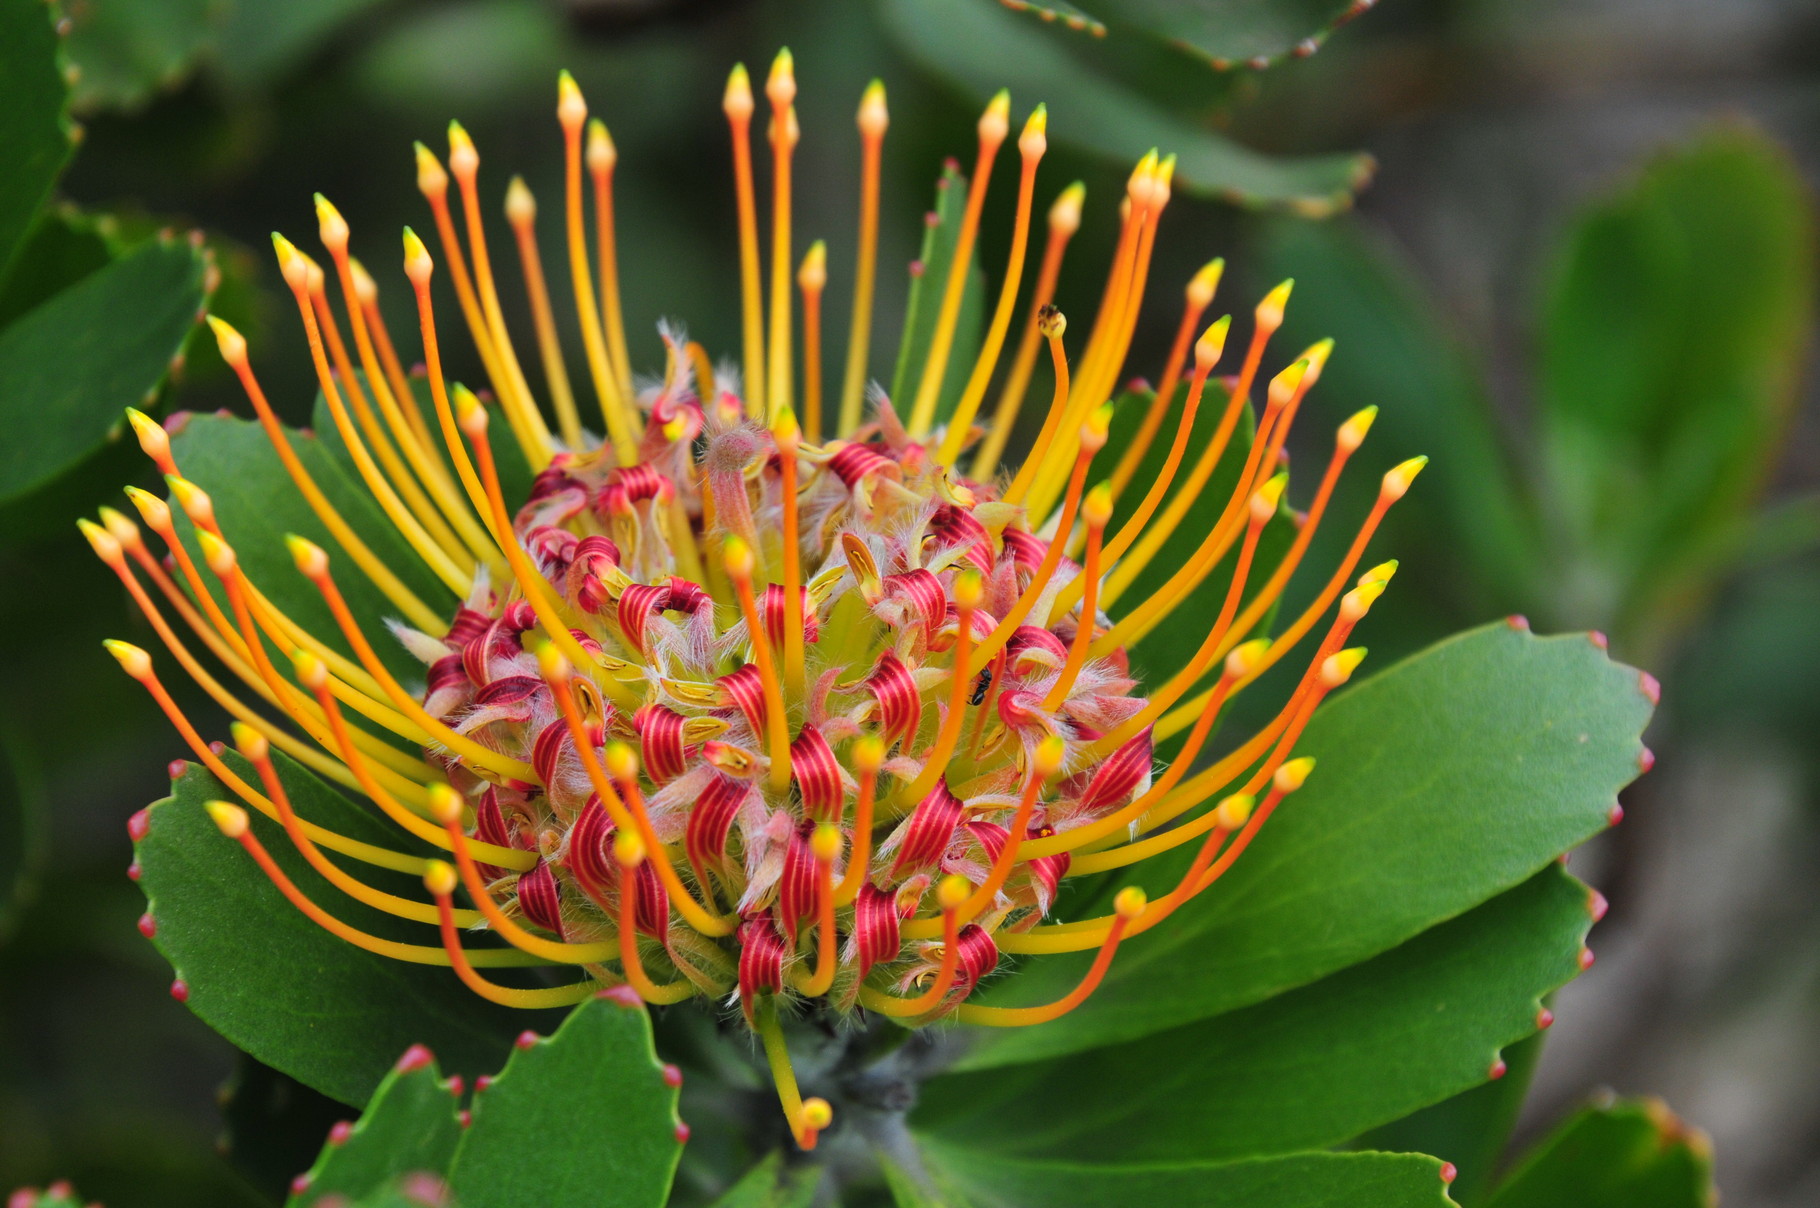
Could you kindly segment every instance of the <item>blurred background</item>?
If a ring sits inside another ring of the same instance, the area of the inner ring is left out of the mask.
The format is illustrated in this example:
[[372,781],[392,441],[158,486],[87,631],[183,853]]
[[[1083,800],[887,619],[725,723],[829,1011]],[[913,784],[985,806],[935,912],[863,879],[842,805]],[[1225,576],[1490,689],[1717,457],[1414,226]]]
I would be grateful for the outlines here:
[[[843,348],[859,171],[853,113],[867,80],[882,76],[891,97],[874,376],[887,379],[908,278],[943,157],[971,158],[977,109],[1002,82],[1017,115],[1048,101],[1051,139],[1038,202],[1079,177],[1089,205],[1058,294],[1063,310],[1086,314],[1097,296],[1125,173],[1151,145],[1182,156],[1131,374],[1155,379],[1188,277],[1211,255],[1230,265],[1215,311],[1241,316],[1275,280],[1297,278],[1284,345],[1338,341],[1299,443],[1321,458],[1333,423],[1368,403],[1383,408],[1372,447],[1385,464],[1420,451],[1435,461],[1377,546],[1404,561],[1392,602],[1369,621],[1376,666],[1470,624],[1521,613],[1539,630],[1600,629],[1615,655],[1661,678],[1654,771],[1626,794],[1624,824],[1572,860],[1613,906],[1593,937],[1598,965],[1561,994],[1517,1132],[1519,1145],[1599,1088],[1658,1095],[1712,1136],[1727,1204],[1763,1208],[1820,1204],[1820,480],[1820,416],[1811,364],[1815,185],[1820,182],[1820,11],[1808,0],[1288,0],[1253,5],[952,0],[67,0],[65,46],[81,139],[23,259],[0,285],[0,326],[164,229],[204,233],[213,308],[243,327],[278,408],[303,423],[315,391],[294,311],[268,251],[272,229],[314,246],[311,193],[322,191],[346,214],[396,332],[415,326],[398,264],[398,228],[429,219],[414,183],[413,139],[440,149],[451,116],[475,135],[489,207],[515,172],[553,209],[561,169],[553,80],[567,66],[614,134],[628,326],[676,318],[712,350],[738,349],[733,204],[720,90],[734,60],[761,71],[780,44],[794,49],[802,115],[798,231],[830,240],[830,348]],[[163,792],[178,738],[97,647],[105,636],[145,640],[116,582],[75,535],[73,519],[156,477],[111,419],[38,474],[0,468],[0,1188],[63,1176],[110,1204],[260,1204],[304,1165],[340,1109],[238,1056],[166,993],[169,969],[133,927],[144,900],[128,878],[127,816]],[[210,341],[191,341],[145,397],[162,410],[244,408]],[[980,263],[1003,265],[1012,189],[990,201]],[[271,1147],[271,1119],[295,1121],[300,1151]]]

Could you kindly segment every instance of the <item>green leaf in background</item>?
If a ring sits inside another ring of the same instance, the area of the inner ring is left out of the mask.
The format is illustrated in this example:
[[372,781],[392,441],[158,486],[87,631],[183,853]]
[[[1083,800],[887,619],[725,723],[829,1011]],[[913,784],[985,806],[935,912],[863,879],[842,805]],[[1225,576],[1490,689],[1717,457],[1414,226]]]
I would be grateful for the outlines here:
[[629,991],[596,995],[574,1009],[553,1036],[516,1048],[501,1074],[474,1101],[472,1125],[463,1135],[448,1181],[458,1201],[490,1208],[547,1208],[551,1205],[609,1203],[619,1208],[658,1208],[664,1203],[682,1149],[676,1083],[656,1057],[647,1009]]
[[14,736],[0,731],[0,941],[8,936],[15,910],[30,897],[34,878],[44,853],[45,827],[43,792],[36,770],[25,762],[26,752]]
[[45,1189],[21,1188],[13,1191],[7,1200],[8,1208],[84,1208],[83,1202],[67,1183],[56,1183]]
[[1448,1191],[1457,1204],[1477,1206],[1489,1191],[1539,1061],[1547,1032],[1540,1031],[1504,1051],[1507,1068],[1505,1075],[1374,1130],[1354,1140],[1347,1148],[1374,1151],[1416,1152],[1437,1155],[1455,1167],[1456,1176]]
[[358,1121],[343,1133],[338,1126],[307,1175],[307,1188],[287,1199],[288,1208],[298,1208],[344,1202],[330,1197],[361,1198],[410,1173],[424,1171],[440,1174],[447,1170],[463,1132],[458,1115],[458,1086],[443,1079],[433,1056],[423,1048],[409,1049],[378,1086]]
[[0,429],[8,436],[0,445],[0,499],[14,498],[45,485],[83,460],[122,427],[124,407],[149,405],[190,335],[207,296],[204,257],[183,238],[164,238],[150,242],[50,299],[0,332]]
[[[328,644],[351,654],[317,589],[297,570],[283,538],[290,532],[307,537],[329,552],[336,582],[382,660],[408,683],[421,680],[424,666],[388,636],[381,621],[398,613],[331,537],[292,482],[262,429],[256,422],[212,415],[187,415],[172,438],[172,453],[181,472],[211,495],[222,532],[250,579],[297,623]],[[452,615],[454,600],[385,517],[359,480],[345,473],[325,438],[293,430],[286,433],[294,452],[343,519],[393,573],[441,616]],[[199,564],[203,563],[186,516],[173,504],[184,539]]]
[[1810,334],[1815,282],[1813,204],[1793,164],[1773,142],[1745,128],[1720,128],[1654,161],[1634,188],[1590,208],[1571,233],[1544,310],[1541,402],[1551,456],[1552,502],[1575,557],[1566,585],[1593,619],[1636,622],[1677,564],[1715,530],[1734,522],[1769,472],[1790,411]]
[[712,1203],[711,1208],[810,1208],[823,1167],[816,1165],[808,1165],[792,1170],[786,1167],[783,1153],[774,1152],[749,1171],[732,1188]]
[[[203,804],[233,794],[193,763],[173,784],[173,795],[150,806],[136,851],[156,944],[187,989],[187,1006],[218,1032],[254,1057],[345,1103],[363,1104],[401,1052],[414,1043],[427,1043],[445,1064],[471,1077],[497,1068],[518,1030],[540,1017],[493,1007],[466,990],[448,968],[408,964],[369,953],[325,932],[291,905],[238,845],[219,833]],[[385,938],[436,944],[435,929],[398,920],[345,898],[308,866],[277,824],[250,810],[254,833],[300,889],[343,921]],[[363,841],[396,849],[410,841],[275,751],[274,756],[298,816]],[[423,893],[411,878],[356,865],[361,879],[400,896]],[[222,756],[242,777],[257,782],[251,767],[232,753]]]
[[[968,181],[951,162],[937,183],[934,208],[930,211],[917,264],[921,268],[911,276],[903,333],[892,379],[890,398],[901,420],[908,421],[934,336],[966,208]],[[936,409],[937,427],[954,411],[983,339],[985,277],[977,262],[970,264]]]
[[1588,1108],[1570,1119],[1536,1149],[1486,1203],[1486,1208],[1556,1208],[1570,1203],[1575,1208],[1715,1208],[1719,1196],[1713,1184],[1710,1144],[1704,1134],[1685,1125],[1658,1100],[1621,1100],[1607,1106]]
[[1236,63],[1260,68],[1291,52],[1301,55],[1312,53],[1335,27],[1371,6],[1351,0],[1176,0],[1088,0],[1080,6],[1055,0],[1002,0],[1007,8],[1029,12],[1047,21],[1059,20],[1069,28],[1115,37],[1130,31],[1147,34],[1196,53],[1221,70]]
[[925,1145],[922,1153],[930,1166],[968,1190],[982,1208],[1130,1208],[1139,1204],[1176,1208],[1444,1208],[1450,1204],[1438,1159],[1416,1154],[1361,1153],[1353,1154],[1305,1153],[1283,1157],[1223,1163],[1083,1164],[1023,1160],[937,1143]]
[[83,111],[103,108],[130,109],[144,105],[159,91],[173,87],[182,80],[211,45],[218,25],[234,0],[87,0],[69,7],[71,25],[67,46],[69,57],[77,69],[73,101]]
[[332,1099],[242,1052],[236,1055],[233,1072],[218,1094],[222,1128],[216,1144],[217,1153],[228,1161],[234,1172],[269,1202],[283,1202],[294,1178],[316,1160],[323,1138],[350,1115],[348,1106]]
[[[1079,1009],[1041,1028],[979,1029],[959,1068],[974,1069],[1031,1061],[1133,1038],[1256,1002],[1369,958],[1508,889],[1606,826],[1618,791],[1638,774],[1639,736],[1652,713],[1635,670],[1614,663],[1582,635],[1542,638],[1500,623],[1458,635],[1363,682],[1322,706],[1295,751],[1319,760],[1305,787],[1287,800],[1221,881],[1119,953],[1103,984]],[[1091,954],[1036,957],[984,998],[1003,1005],[1044,1002],[1064,994],[1077,983]],[[1194,854],[1192,844],[1131,869],[1153,898],[1173,888]]]
[[73,131],[67,115],[69,91],[61,66],[59,39],[53,27],[59,13],[41,0],[0,0],[0,160],[6,167],[0,174],[0,281],[4,281],[13,260],[73,149]]
[[108,220],[90,218],[68,205],[46,208],[19,249],[10,271],[0,286],[0,329],[54,295],[107,264],[115,253],[103,229]]
[[352,21],[377,6],[380,0],[236,0],[219,34],[216,70],[231,87],[245,91],[266,86],[271,80],[294,70]]
[[1068,145],[1128,166],[1153,147],[1179,155],[1174,190],[1251,207],[1285,207],[1309,216],[1325,216],[1346,205],[1371,176],[1374,163],[1366,154],[1272,156],[1255,152],[1112,81],[1082,63],[1056,35],[988,0],[886,0],[883,12],[895,38],[909,56],[980,102],[1004,86],[1022,103],[1048,102],[1050,145]]
[[999,1154],[1107,1161],[1235,1159],[1326,1146],[1487,1080],[1501,1049],[1534,1032],[1541,999],[1577,974],[1591,915],[1587,888],[1553,864],[1523,885],[1374,959],[1287,994],[1177,1029],[1048,1062],[931,1079],[912,1121],[941,1140]]
[[1427,451],[1437,455],[1424,472],[1421,490],[1398,505],[1395,520],[1416,512],[1430,521],[1431,544],[1447,558],[1426,575],[1420,548],[1408,553],[1418,577],[1446,583],[1459,581],[1457,561],[1463,555],[1472,562],[1472,580],[1486,584],[1485,599],[1463,601],[1468,616],[1526,606],[1538,589],[1536,536],[1527,506],[1500,445],[1481,383],[1407,265],[1357,223],[1343,219],[1320,223],[1284,219],[1267,223],[1257,244],[1259,285],[1292,276],[1297,282],[1279,339],[1290,349],[1330,336],[1337,348],[1305,404],[1331,427],[1368,404],[1380,407],[1366,451],[1392,449],[1397,457]]

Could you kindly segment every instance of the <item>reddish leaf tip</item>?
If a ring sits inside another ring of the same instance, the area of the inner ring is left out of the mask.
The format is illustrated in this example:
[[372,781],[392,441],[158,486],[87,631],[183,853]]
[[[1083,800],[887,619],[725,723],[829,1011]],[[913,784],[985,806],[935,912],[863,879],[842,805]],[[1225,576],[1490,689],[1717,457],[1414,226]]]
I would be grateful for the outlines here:
[[353,1123],[347,1120],[343,1120],[335,1123],[328,1132],[327,1143],[331,1146],[338,1147],[346,1143],[353,1130]]
[[445,1086],[452,1096],[459,1097],[465,1088],[465,1082],[462,1076],[458,1074],[452,1074],[445,1082]]
[[167,773],[170,779],[175,780],[180,779],[186,772],[189,765],[188,760],[181,758],[177,758],[170,761],[167,765]]
[[405,1073],[428,1066],[434,1061],[434,1055],[426,1045],[414,1044],[405,1051],[393,1068],[400,1073]]
[[1495,1081],[1502,1078],[1508,1071],[1508,1066],[1504,1059],[1498,1057],[1488,1070],[1488,1078]]
[[515,1046],[519,1049],[528,1049],[541,1041],[541,1036],[536,1032],[529,1030],[524,1030],[515,1040]]
[[1589,891],[1588,904],[1588,911],[1593,921],[1598,922],[1604,918],[1609,908],[1608,900],[1597,889],[1593,889]]
[[492,1075],[478,1075],[475,1081],[474,1091],[476,1095],[480,1094],[489,1088],[493,1082]]
[[156,935],[156,920],[149,911],[140,916],[137,922],[137,927],[141,934],[149,939]]
[[662,1076],[665,1084],[674,1088],[683,1085],[683,1073],[676,1064],[664,1064],[662,1071]]
[[458,1122],[460,1127],[464,1129],[470,1127],[472,1120],[472,1114],[470,1109],[461,1109],[458,1113]]
[[637,991],[629,985],[622,985],[606,988],[597,992],[597,997],[613,1002],[625,1009],[642,1009],[644,1004]]
[[127,827],[129,837],[136,842],[141,840],[148,834],[150,821],[149,806],[136,812],[128,818]]
[[225,743],[219,740],[213,740],[208,745],[209,750],[218,757],[223,756],[226,751]]
[[1511,629],[1527,633],[1530,629],[1530,624],[1526,616],[1519,614],[1512,614],[1506,618],[1506,623]]
[[172,981],[169,992],[172,998],[180,1002],[187,1002],[189,995],[189,988],[186,982],[181,979]]
[[1595,955],[1589,947],[1583,947],[1579,959],[1579,968],[1583,971],[1590,969],[1595,963]]
[[1452,1162],[1444,1162],[1440,1170],[1440,1178],[1444,1185],[1450,1185],[1454,1182],[1458,1175],[1457,1167]]
[[1639,675],[1638,683],[1639,689],[1652,706],[1660,704],[1660,683],[1655,677],[1646,671],[1641,671]]
[[691,1134],[690,1126],[685,1123],[679,1121],[675,1127],[675,1135],[676,1139],[679,1144],[686,1144],[690,1138]]
[[126,874],[129,879],[136,882],[141,878],[142,870],[139,864],[135,861],[127,867]]
[[1609,645],[1607,635],[1601,631],[1593,630],[1588,633],[1588,639],[1594,647],[1602,651],[1608,650]]
[[307,1191],[311,1183],[311,1176],[306,1172],[296,1176],[290,1183],[290,1189],[293,1196],[301,1196]]
[[1625,812],[1621,804],[1614,802],[1608,812],[1607,817],[1608,825],[1614,827],[1620,824],[1625,816]]
[[1536,1018],[1536,1027],[1540,1030],[1545,1030],[1553,1025],[1555,1018],[1554,1014],[1549,1008],[1543,1008],[1538,1011]]
[[1646,774],[1654,768],[1656,761],[1656,756],[1650,748],[1643,746],[1638,757],[1639,774]]

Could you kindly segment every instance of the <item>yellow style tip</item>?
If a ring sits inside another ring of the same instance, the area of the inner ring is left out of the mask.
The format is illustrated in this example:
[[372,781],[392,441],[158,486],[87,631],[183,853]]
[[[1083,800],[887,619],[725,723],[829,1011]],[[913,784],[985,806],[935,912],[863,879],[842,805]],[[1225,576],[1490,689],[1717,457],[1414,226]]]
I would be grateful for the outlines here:
[[413,144],[416,164],[418,189],[427,197],[435,197],[447,192],[448,177],[439,159],[423,142],[419,141]]
[[1049,735],[1039,742],[1033,756],[1033,769],[1038,776],[1045,780],[1052,776],[1062,768],[1065,757],[1065,743],[1059,736]]
[[313,691],[319,691],[325,688],[328,682],[328,669],[326,663],[318,656],[309,650],[299,649],[291,654],[291,661],[295,677],[302,686]]
[[77,522],[79,529],[94,551],[103,562],[111,566],[119,565],[124,557],[121,543],[105,528],[85,518],[79,518]]
[[787,108],[792,104],[797,92],[793,57],[788,47],[780,49],[772,64],[765,86],[767,98],[773,108],[780,111]]
[[1273,786],[1281,792],[1290,793],[1300,789],[1315,766],[1316,760],[1312,757],[1300,757],[1286,762],[1280,766],[1273,778]]
[[857,124],[863,136],[870,138],[882,138],[889,125],[889,115],[886,98],[886,91],[882,80],[874,79],[867,87],[863,93],[857,116]]
[[104,647],[129,675],[136,680],[147,680],[152,675],[152,662],[148,653],[142,648],[122,640],[108,639],[103,642]]
[[802,430],[793,408],[787,403],[780,405],[771,425],[771,432],[781,452],[794,452],[800,442]]
[[1399,566],[1398,560],[1392,559],[1379,564],[1366,572],[1361,576],[1358,582],[1362,585],[1368,582],[1379,582],[1388,583],[1395,575]]
[[977,130],[979,140],[983,146],[997,147],[1009,133],[1010,94],[1008,89],[1001,89],[989,102],[978,121]]
[[349,227],[337,208],[321,193],[315,193],[314,206],[319,226],[319,235],[322,243],[333,252],[345,248],[349,237]]
[[450,785],[441,782],[428,785],[426,789],[426,806],[432,819],[437,822],[446,826],[461,819],[465,803],[459,793]]
[[458,425],[467,436],[476,441],[483,439],[488,427],[487,412],[477,396],[463,384],[457,383],[451,388],[451,395],[456,408]]
[[199,525],[212,527],[214,519],[211,498],[200,487],[179,475],[167,474],[165,478],[179,504],[192,521]]
[[536,214],[536,203],[533,195],[521,176],[514,175],[509,182],[505,201],[504,212],[510,224],[516,228],[527,228],[534,222]]
[[1428,456],[1424,455],[1409,459],[1392,468],[1383,478],[1382,493],[1385,498],[1393,501],[1401,498],[1428,462]]
[[1224,258],[1215,258],[1202,267],[1192,278],[1186,289],[1186,296],[1189,303],[1198,309],[1210,304],[1222,279],[1225,266]]
[[724,540],[722,553],[724,566],[730,576],[736,581],[747,582],[751,580],[755,567],[755,557],[748,543],[735,534],[728,534]]
[[1272,643],[1270,638],[1257,638],[1235,647],[1228,655],[1225,664],[1226,674],[1235,680],[1250,674],[1262,661],[1267,654]]
[[284,540],[295,565],[300,572],[313,580],[321,578],[327,574],[329,563],[328,555],[319,545],[297,534],[286,534]]
[[205,563],[217,577],[225,579],[233,574],[237,566],[237,556],[230,545],[207,529],[199,528],[196,535]]
[[1222,359],[1231,323],[1231,316],[1228,314],[1211,324],[1196,342],[1195,351],[1197,369],[1209,371]]
[[825,865],[832,865],[839,855],[842,844],[842,836],[839,828],[830,824],[824,823],[817,826],[810,837],[811,854],[818,863]]
[[1349,453],[1356,450],[1363,442],[1372,427],[1379,409],[1376,405],[1371,405],[1357,412],[1346,420],[1339,428],[1335,439],[1343,450]]
[[810,246],[801,263],[797,277],[799,288],[806,292],[818,292],[825,287],[827,278],[825,241],[817,240]]
[[636,830],[628,828],[616,832],[613,842],[613,856],[622,868],[629,870],[637,868],[646,859],[646,850],[644,842]]
[[572,666],[562,651],[552,642],[544,642],[535,650],[540,672],[546,681],[557,684],[567,681],[572,674]]
[[588,134],[586,152],[586,161],[590,171],[597,173],[611,171],[617,164],[617,149],[605,123],[600,118],[593,118],[588,123]]
[[1103,530],[1110,520],[1113,509],[1113,500],[1109,482],[1102,482],[1089,490],[1083,502],[1082,511],[1083,518],[1091,528]]
[[799,1114],[800,1122],[805,1129],[818,1133],[831,1125],[833,1117],[832,1108],[826,1100],[819,1097],[810,1097],[803,1101]]
[[743,63],[736,63],[730,71],[723,97],[723,110],[729,118],[737,121],[749,119],[755,107],[748,71]]
[[1062,190],[1048,212],[1048,225],[1052,232],[1071,237],[1079,228],[1083,212],[1086,189],[1083,182],[1075,181]]
[[205,809],[222,834],[233,839],[239,839],[248,832],[249,820],[246,811],[237,805],[222,800],[211,800],[205,803]]
[[849,757],[855,769],[865,773],[876,773],[882,766],[885,756],[885,745],[876,735],[866,734],[856,739],[850,749]]
[[1271,407],[1281,407],[1286,405],[1302,385],[1309,372],[1309,362],[1305,360],[1297,360],[1277,374],[1271,381],[1268,388],[1267,405]]
[[305,291],[309,282],[309,264],[307,258],[281,233],[274,231],[271,237],[283,277],[289,287],[295,291]]
[[1254,493],[1249,503],[1249,513],[1252,523],[1261,525],[1276,513],[1288,482],[1288,472],[1284,471],[1275,475]]
[[1319,671],[1319,678],[1324,688],[1331,689],[1346,683],[1366,656],[1368,650],[1362,646],[1340,651],[1324,660]]
[[1113,411],[1113,404],[1109,401],[1102,404],[1091,412],[1082,427],[1079,439],[1081,449],[1090,456],[1097,453],[1106,443]]
[[455,868],[447,862],[439,859],[426,860],[423,882],[426,889],[436,898],[447,898],[453,894],[457,883],[457,874]]
[[449,156],[449,168],[458,178],[471,180],[479,165],[478,151],[471,138],[459,121],[451,120],[448,128]]
[[1255,321],[1260,328],[1273,329],[1281,324],[1288,301],[1294,285],[1294,278],[1288,278],[1272,289],[1258,305],[1255,312]]
[[427,282],[433,269],[433,261],[424,243],[411,227],[406,226],[403,230],[404,267],[408,278],[416,285],[421,286]]
[[250,761],[257,763],[264,760],[269,755],[269,741],[264,734],[249,724],[238,720],[230,723],[230,734],[238,751]]
[[953,581],[952,594],[958,609],[976,610],[983,601],[983,579],[978,570],[969,568],[958,573]]
[[169,449],[168,435],[160,424],[138,408],[128,406],[124,411],[143,451],[155,460],[163,460]]
[[1147,896],[1144,890],[1136,886],[1127,886],[1118,892],[1114,900],[1114,910],[1117,915],[1128,922],[1135,921],[1144,911],[1148,902]]
[[1249,794],[1242,793],[1229,796],[1221,801],[1215,810],[1215,821],[1220,828],[1229,832],[1237,830],[1242,827],[1249,818],[1256,804],[1255,797]]
[[970,897],[973,887],[966,878],[957,874],[950,874],[942,878],[937,887],[937,902],[944,911],[952,911],[958,909]]

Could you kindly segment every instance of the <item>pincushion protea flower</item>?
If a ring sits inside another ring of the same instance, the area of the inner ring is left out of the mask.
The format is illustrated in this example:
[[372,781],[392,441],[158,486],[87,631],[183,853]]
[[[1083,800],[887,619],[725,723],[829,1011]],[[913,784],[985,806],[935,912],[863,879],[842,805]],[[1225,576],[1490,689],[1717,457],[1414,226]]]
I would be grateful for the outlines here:
[[[837,406],[823,407],[820,313],[827,252],[815,243],[791,282],[795,81],[786,51],[767,79],[773,193],[768,302],[763,300],[746,71],[735,67],[723,101],[732,134],[744,323],[743,372],[715,369],[706,350],[664,327],[662,377],[636,380],[621,314],[612,201],[615,147],[566,74],[560,84],[569,280],[604,440],[585,429],[534,236],[536,204],[519,179],[507,191],[553,432],[511,338],[481,218],[476,146],[452,125],[447,167],[420,145],[417,164],[455,296],[498,405],[446,380],[432,302],[433,254],[407,228],[404,264],[421,320],[422,370],[405,373],[341,214],[317,198],[325,268],[280,235],[274,240],[338,434],[377,506],[461,605],[443,616],[360,539],[291,448],[234,329],[209,320],[285,468],[340,552],[291,537],[295,566],[319,590],[340,633],[309,633],[242,571],[203,486],[184,477],[164,428],[134,412],[136,433],[195,529],[200,560],[179,539],[170,505],[140,490],[130,497],[169,553],[160,559],[120,511],[81,525],[184,670],[235,717],[234,740],[259,781],[241,778],[180,712],[142,648],[109,643],[211,772],[241,800],[207,807],[298,909],[347,942],[401,960],[444,966],[485,999],[522,1008],[572,1004],[606,987],[659,1004],[699,997],[736,1006],[761,1036],[793,1134],[807,1148],[832,1118],[827,1102],[800,1096],[779,1028],[779,1010],[805,1007],[1011,1028],[1055,1019],[1091,995],[1117,951],[1215,882],[1313,766],[1293,750],[1312,712],[1364,657],[1345,642],[1395,571],[1389,562],[1350,582],[1373,530],[1423,465],[1419,457],[1391,469],[1362,528],[1312,604],[1273,638],[1262,633],[1375,411],[1348,419],[1287,552],[1268,572],[1254,569],[1262,533],[1284,510],[1283,442],[1330,349],[1318,343],[1267,382],[1263,413],[1230,497],[1182,566],[1141,600],[1128,593],[1177,531],[1231,446],[1290,292],[1286,281],[1261,302],[1210,442],[1193,449],[1197,413],[1225,350],[1229,317],[1200,330],[1222,262],[1196,272],[1160,387],[1130,442],[1104,466],[1111,405],[1151,270],[1173,164],[1150,153],[1131,174],[1115,253],[1090,336],[1071,359],[1051,294],[1083,201],[1078,184],[1058,198],[1023,332],[989,423],[976,425],[1018,304],[1046,122],[1040,106],[1022,128],[1015,230],[995,308],[972,366],[950,363],[981,209],[1010,115],[1002,93],[985,110],[963,217],[910,398],[866,394],[885,95],[874,83],[859,106],[862,202],[851,341]],[[297,815],[275,768],[273,747],[367,798],[416,842],[377,848]],[[1153,900],[1128,887],[1105,916],[1046,923],[1064,878],[1118,868],[1187,844],[1197,853],[1174,891]],[[250,827],[248,807],[273,818],[321,877],[350,898],[440,933],[409,945],[358,931],[293,884]],[[1190,774],[1228,702],[1324,623],[1312,657],[1273,719],[1210,766]],[[1002,955],[1089,951],[1098,956],[1075,990],[1052,1003],[1010,1007],[968,1001]],[[1124,650],[1183,607],[1204,618],[1204,639],[1161,684],[1135,683]],[[1056,389],[1029,456],[1013,474],[998,467],[1045,343]],[[337,586],[343,574],[362,575],[392,606],[388,636],[363,623]],[[536,474],[527,499],[502,492],[495,416]],[[500,984],[485,967],[576,965],[573,981],[533,988]],[[359,864],[420,874],[428,900],[393,896],[360,879]],[[269,720],[197,661],[195,640],[290,726]],[[400,682],[374,645],[398,641],[425,664],[422,685]],[[1137,479],[1186,375],[1186,397],[1155,478]],[[1153,768],[1155,744],[1185,734],[1164,770]],[[949,380],[965,381],[950,411],[939,404]],[[454,176],[466,234],[447,198]],[[487,929],[512,947],[476,944]]]

